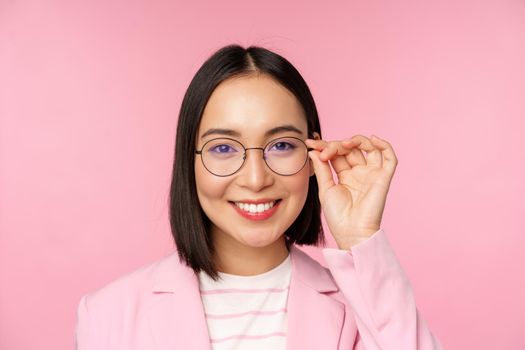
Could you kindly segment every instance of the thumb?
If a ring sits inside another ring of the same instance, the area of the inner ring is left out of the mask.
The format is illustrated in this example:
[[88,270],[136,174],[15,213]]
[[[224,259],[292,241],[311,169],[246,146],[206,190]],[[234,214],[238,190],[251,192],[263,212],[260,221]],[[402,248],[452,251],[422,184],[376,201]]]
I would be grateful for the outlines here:
[[332,172],[328,161],[324,161],[320,160],[319,155],[320,151],[313,150],[308,152],[308,155],[312,161],[313,166],[316,177],[318,182],[319,192],[320,198],[324,198],[325,192],[330,188],[335,185],[333,178]]

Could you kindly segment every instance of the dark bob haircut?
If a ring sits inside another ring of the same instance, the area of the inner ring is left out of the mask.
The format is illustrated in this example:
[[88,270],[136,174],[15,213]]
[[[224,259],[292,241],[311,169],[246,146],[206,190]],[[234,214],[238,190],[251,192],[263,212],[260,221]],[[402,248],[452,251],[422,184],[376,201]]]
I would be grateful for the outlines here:
[[[313,132],[321,133],[317,110],[311,93],[305,81],[293,65],[283,57],[267,49],[253,45],[246,49],[236,44],[232,44],[221,48],[208,58],[199,69],[191,81],[183,99],[179,113],[169,203],[171,231],[177,248],[180,261],[185,263],[197,273],[202,270],[215,280],[219,278],[214,258],[215,251],[210,233],[211,222],[202,209],[197,196],[194,168],[196,135],[204,109],[211,94],[218,85],[229,78],[265,74],[272,77],[295,95],[304,110],[307,121],[308,138],[313,138]],[[309,177],[309,188],[305,204],[297,218],[284,234],[287,248],[294,243],[301,245],[324,245],[325,241],[321,221],[321,207],[318,195],[318,187],[316,175]]]

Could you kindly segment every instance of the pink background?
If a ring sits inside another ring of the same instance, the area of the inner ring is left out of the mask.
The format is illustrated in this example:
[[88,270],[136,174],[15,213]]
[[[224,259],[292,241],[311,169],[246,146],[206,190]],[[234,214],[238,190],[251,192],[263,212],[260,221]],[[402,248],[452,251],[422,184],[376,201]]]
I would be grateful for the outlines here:
[[[525,5],[524,1],[350,1],[309,3],[302,1],[227,2],[123,1],[25,1],[1,0],[0,9],[0,349],[72,349],[76,310],[80,295],[96,289],[119,276],[169,253],[173,248],[169,232],[167,203],[177,115],[184,92],[195,72],[207,57],[224,44],[262,45],[285,56],[299,69],[311,88],[319,108],[325,139],[375,134],[391,142],[399,160],[382,223],[412,283],[419,308],[435,334],[447,349],[524,349],[525,277],[523,266],[524,231],[518,216],[523,217],[524,177]],[[321,260],[318,249],[307,249],[310,254]]]

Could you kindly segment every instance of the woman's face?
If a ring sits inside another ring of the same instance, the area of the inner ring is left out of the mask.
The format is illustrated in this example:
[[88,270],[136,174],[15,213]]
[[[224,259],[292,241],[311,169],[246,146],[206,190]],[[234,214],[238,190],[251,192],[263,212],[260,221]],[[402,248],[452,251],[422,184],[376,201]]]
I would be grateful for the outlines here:
[[[201,207],[212,223],[211,234],[216,247],[254,248],[283,243],[283,233],[296,219],[303,207],[307,196],[309,176],[314,174],[310,161],[296,174],[289,176],[278,175],[270,170],[264,161],[260,150],[247,150],[246,159],[240,170],[232,175],[224,177],[215,176],[204,167],[199,155],[195,159],[195,173],[197,192]],[[222,82],[213,92],[204,110],[197,134],[196,146],[199,151],[206,141],[216,138],[225,137],[237,140],[247,148],[254,147],[264,147],[270,140],[291,135],[302,140],[307,138],[307,123],[301,105],[292,93],[266,75],[239,77]],[[270,210],[271,215],[260,214],[256,216],[240,212],[235,203],[260,200],[275,203],[276,199],[281,201]],[[265,135],[269,131],[280,126],[293,127],[298,131],[282,130],[270,135]],[[213,128],[224,130],[202,136]]]

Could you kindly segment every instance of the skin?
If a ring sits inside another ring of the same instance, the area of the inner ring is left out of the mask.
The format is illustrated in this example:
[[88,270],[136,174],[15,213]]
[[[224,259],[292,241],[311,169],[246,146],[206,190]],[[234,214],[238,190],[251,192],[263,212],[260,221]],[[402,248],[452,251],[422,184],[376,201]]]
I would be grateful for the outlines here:
[[[328,226],[337,244],[339,249],[349,250],[354,246],[366,240],[379,230],[389,188],[398,163],[397,158],[390,143],[374,135],[369,138],[362,135],[356,135],[348,139],[340,141],[306,140],[307,145],[316,150],[308,152],[312,161],[319,186],[319,196],[324,215]],[[330,166],[334,169],[338,181],[334,181]]]
[[[207,140],[219,137],[235,138],[247,147],[263,147],[269,140],[284,136],[294,136],[303,139],[314,151],[309,152],[309,161],[301,171],[291,176],[283,176],[273,173],[264,162],[261,151],[249,150],[243,167],[235,174],[225,177],[214,176],[205,169],[200,159],[195,158],[195,177],[198,197],[201,207],[212,223],[211,236],[216,248],[215,260],[220,272],[246,276],[264,273],[278,266],[288,255],[284,239],[284,232],[298,216],[306,200],[309,177],[316,173],[320,191],[319,197],[328,226],[340,249],[346,249],[367,239],[379,229],[387,192],[397,161],[390,145],[385,141],[360,135],[341,141],[323,141],[315,134],[313,139],[307,139],[307,125],[303,110],[295,96],[270,77],[264,74],[230,79],[220,84],[211,95],[205,108],[197,133],[196,148],[200,149]],[[280,206],[271,218],[260,221],[252,221],[239,215],[228,201],[261,198],[282,199]],[[267,130],[282,125],[294,125],[301,133],[286,131],[267,137],[263,136]],[[216,134],[200,137],[211,128],[231,129],[238,132],[238,136]],[[340,181],[334,182],[329,163],[337,173]],[[368,151],[366,158],[360,150]]]

